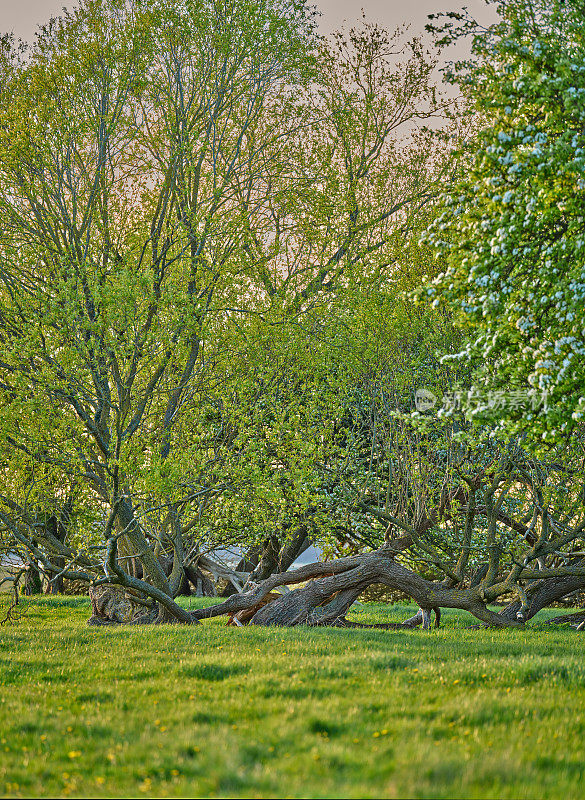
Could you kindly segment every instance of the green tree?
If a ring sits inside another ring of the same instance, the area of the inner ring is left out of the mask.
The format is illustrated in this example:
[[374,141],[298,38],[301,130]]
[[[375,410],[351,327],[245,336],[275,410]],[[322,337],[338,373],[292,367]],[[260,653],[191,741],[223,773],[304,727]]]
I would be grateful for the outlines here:
[[[206,338],[218,323],[216,308],[235,305],[248,292],[240,252],[253,220],[235,199],[243,180],[251,197],[261,196],[270,180],[271,158],[287,131],[286,124],[260,126],[262,116],[278,114],[310,73],[312,19],[302,2],[179,2],[172,4],[90,0],[43,29],[29,55],[13,51],[5,39],[1,105],[0,246],[2,254],[2,433],[9,490],[11,474],[25,475],[17,504],[18,524],[3,511],[3,521],[22,543],[21,525],[35,525],[35,509],[81,486],[92,494],[94,518],[104,517],[111,575],[147,588],[178,619],[188,616],[170,600],[183,575],[181,544],[173,532],[173,493],[178,475],[196,471],[210,454],[196,441],[178,448],[173,436],[189,395],[201,388]],[[171,509],[167,521],[175,552],[172,574],[166,576],[136,511],[142,500],[152,493]],[[139,556],[147,582],[124,576],[115,556],[121,531],[131,552]],[[25,542],[52,568],[59,566],[35,547],[30,536]],[[85,553],[75,566],[88,568],[96,563]],[[72,550],[49,542],[69,559]]]
[[[256,371],[244,368],[272,326],[286,344],[286,328],[328,313],[329,298],[362,280],[385,280],[420,208],[432,194],[437,168],[431,132],[422,128],[397,159],[399,132],[441,109],[430,81],[432,67],[417,44],[411,46],[408,61],[377,27],[354,33],[335,53],[313,38],[313,18],[302,2],[243,1],[153,3],[89,0],[45,28],[30,51],[17,50],[4,40],[0,105],[1,315],[3,482],[1,517],[11,540],[50,575],[119,582],[151,597],[178,619],[189,619],[173,602],[190,564],[191,533],[213,529],[214,513],[224,519],[234,496],[252,519],[268,524],[267,510],[282,488],[282,478],[268,473],[274,457],[243,433],[255,395]],[[315,455],[282,407],[276,414],[297,491]],[[59,515],[70,497],[69,536],[60,542],[39,524]],[[237,427],[222,425],[232,415]]]

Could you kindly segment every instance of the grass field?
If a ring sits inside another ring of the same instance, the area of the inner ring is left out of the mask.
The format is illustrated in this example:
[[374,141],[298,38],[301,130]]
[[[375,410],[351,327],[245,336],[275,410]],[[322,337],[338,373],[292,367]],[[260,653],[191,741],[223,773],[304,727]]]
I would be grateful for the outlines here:
[[[88,606],[86,598],[39,599],[19,624],[0,628],[0,792],[9,796],[73,796],[381,797],[572,798],[581,796],[584,776],[585,678],[582,637],[573,630],[551,629],[537,622],[524,631],[468,630],[469,616],[445,612],[445,628],[429,632],[322,629],[228,628],[222,619],[187,628],[179,626],[114,629],[87,628]],[[403,619],[410,608],[370,604],[355,612],[364,621]]]

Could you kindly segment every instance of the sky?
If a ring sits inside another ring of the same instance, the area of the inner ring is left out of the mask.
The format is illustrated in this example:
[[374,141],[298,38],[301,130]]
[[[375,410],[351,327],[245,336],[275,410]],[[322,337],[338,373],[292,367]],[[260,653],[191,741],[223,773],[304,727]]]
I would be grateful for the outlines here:
[[[450,10],[458,10],[464,5],[482,21],[490,21],[493,17],[493,12],[486,8],[484,0],[314,0],[318,8],[322,12],[321,27],[324,34],[338,28],[346,21],[350,25],[360,19],[362,7],[368,19],[379,23],[392,30],[405,23],[410,25],[410,32],[414,34],[423,31],[427,14]],[[0,32],[14,31],[15,35],[24,39],[31,39],[38,23],[46,22],[52,16],[58,15],[63,6],[72,6],[76,3],[65,0],[0,0]]]

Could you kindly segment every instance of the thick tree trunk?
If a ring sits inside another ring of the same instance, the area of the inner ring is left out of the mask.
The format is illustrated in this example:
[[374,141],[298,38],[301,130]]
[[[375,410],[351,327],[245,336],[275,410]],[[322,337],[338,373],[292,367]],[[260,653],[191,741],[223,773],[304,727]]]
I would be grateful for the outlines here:
[[347,611],[366,586],[359,583],[351,588],[338,591],[331,591],[331,579],[326,578],[321,580],[312,581],[304,587],[285,595],[260,609],[251,620],[251,624],[258,625],[293,626],[300,624],[309,625],[337,625],[343,622]]
[[110,625],[121,624],[130,622],[134,614],[134,607],[131,601],[125,592],[117,587],[107,585],[103,585],[98,587],[90,587],[89,594],[91,605],[92,615],[87,625]]
[[[300,526],[291,537],[287,538],[282,547],[277,537],[272,537],[265,542],[263,546],[255,546],[248,551],[235,568],[235,572],[251,572],[249,580],[255,583],[265,580],[275,573],[286,572],[298,557],[310,547],[311,543],[306,526]],[[236,588],[229,582],[219,593],[221,597],[228,597],[236,593]]]
[[217,596],[213,582],[196,566],[191,565],[184,567],[186,577],[195,590],[195,596],[200,597],[210,597]]
[[280,549],[280,544],[277,536],[272,536],[266,541],[257,566],[251,574],[249,580],[256,583],[267,579],[278,569],[278,560]]
[[299,556],[307,550],[311,545],[311,540],[306,526],[301,526],[292,537],[287,540],[282,547],[279,554],[277,567],[279,572],[284,572],[289,569]]
[[29,596],[40,594],[42,593],[42,579],[39,570],[34,566],[29,564],[25,574],[24,588],[23,593]]
[[[585,578],[581,576],[569,576],[560,578],[541,579],[532,591],[527,591],[529,605],[522,614],[522,621],[527,621],[533,617],[542,609],[554,602],[577,590],[585,589]],[[501,617],[507,620],[517,620],[522,606],[519,601],[515,601],[503,609],[500,613]]]
[[[187,570],[183,566],[182,573],[177,584],[177,589],[172,596],[189,596],[192,594],[190,586],[190,579],[187,574]],[[173,557],[163,554],[158,554],[157,557],[170,584],[170,579],[172,575],[174,561]],[[196,580],[196,570],[190,568],[190,572],[192,575],[195,582]]]
[[131,504],[126,500],[122,500],[119,505],[119,517],[121,525],[124,530],[128,542],[134,553],[138,553],[144,572],[144,579],[168,596],[172,595],[167,577],[159,561],[149,545],[139,526],[136,522]]
[[92,615],[88,621],[88,625],[94,626],[140,624],[155,624],[185,622],[195,622],[187,615],[183,620],[178,620],[176,615],[159,603],[153,603],[146,607],[144,601],[139,599],[138,594],[131,589],[123,589],[115,585],[104,584],[90,587],[89,594],[91,603]]
[[256,583],[265,580],[277,572],[281,573],[286,571],[302,553],[306,551],[311,544],[306,526],[301,526],[293,535],[287,538],[282,546],[276,535],[266,541],[257,565],[250,575],[249,580]]
[[143,578],[143,572],[141,564],[134,554],[132,545],[127,536],[121,536],[118,543],[118,547],[119,561],[120,565],[127,573],[133,577],[139,578]]
[[[46,529],[49,535],[63,544],[66,538],[67,530],[64,523],[67,518],[65,515],[65,520],[59,519],[54,515],[46,522]],[[46,588],[45,593],[49,595],[54,594],[62,594],[64,587],[64,580],[62,576],[54,577],[59,573],[55,573],[48,582]],[[62,556],[53,555],[52,562],[57,568],[61,569],[65,567],[65,560]]]
[[394,555],[412,544],[410,537],[403,537],[370,554],[356,556],[329,562],[310,564],[290,572],[273,575],[258,585],[250,584],[249,590],[233,596],[221,604],[192,612],[192,618],[199,620],[225,614],[232,614],[254,607],[273,589],[279,586],[309,581],[305,586],[282,596],[257,611],[250,622],[259,625],[346,625],[345,613],[363,590],[373,583],[382,583],[412,597],[421,607],[421,622],[425,628],[430,627],[431,610],[445,607],[465,609],[482,621],[497,627],[510,626],[518,627],[521,623],[503,618],[488,609],[479,588],[469,589],[451,589],[441,584],[428,581],[394,561]]
[[250,548],[242,559],[238,563],[235,569],[238,572],[252,572],[258,565],[262,551],[262,546],[258,545]]

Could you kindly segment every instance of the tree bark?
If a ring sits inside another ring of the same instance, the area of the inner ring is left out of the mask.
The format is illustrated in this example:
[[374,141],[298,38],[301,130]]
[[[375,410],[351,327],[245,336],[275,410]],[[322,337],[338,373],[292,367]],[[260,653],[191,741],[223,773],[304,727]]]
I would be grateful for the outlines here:
[[[258,545],[250,548],[239,562],[235,568],[235,572],[247,572],[252,573],[258,565],[262,551],[262,547]],[[219,592],[219,596],[224,597],[228,597],[236,593],[238,591],[230,581],[226,581],[225,587]]]
[[570,614],[564,614],[549,620],[547,624],[554,624],[558,625],[565,624],[569,624],[578,630],[582,630],[582,627],[585,622],[585,610]]
[[185,576],[195,589],[195,595],[198,597],[210,597],[217,596],[213,582],[197,567],[190,565],[191,566],[184,566]]
[[265,543],[258,565],[251,574],[249,580],[255,582],[263,581],[269,577],[276,571],[278,564],[278,560],[280,549],[280,544],[277,536],[271,536]]
[[[532,591],[527,591],[529,605],[522,613],[522,621],[527,621],[536,615],[539,611],[552,603],[557,601],[576,590],[585,589],[585,578],[581,576],[566,576],[568,577],[542,579]],[[498,615],[507,620],[515,620],[522,607],[521,601],[514,601],[504,608]]]
[[[65,542],[67,531],[64,519],[60,519],[56,516],[53,516],[48,519],[45,526],[48,533],[55,539],[62,544]],[[45,593],[49,595],[54,594],[63,594],[64,582],[62,575],[54,579],[53,577],[47,584]],[[55,554],[52,559],[52,563],[60,570],[65,567],[65,559]]]
[[[265,542],[264,546],[256,546],[250,549],[237,565],[234,571],[241,572],[251,572],[249,580],[256,582],[266,579],[276,572],[286,572],[298,557],[310,547],[311,543],[306,526],[299,527],[292,537],[287,538],[282,547],[277,537],[272,537]],[[219,596],[228,597],[236,593],[236,588],[229,582],[221,591]]]
[[311,625],[344,624],[347,610],[363,590],[373,583],[381,583],[403,592],[413,598],[420,605],[423,627],[430,628],[430,612],[441,607],[459,608],[468,611],[478,619],[496,627],[519,627],[520,623],[489,611],[479,588],[469,589],[453,589],[427,580],[395,562],[394,556],[413,542],[408,535],[372,553],[328,562],[310,564],[293,571],[274,575],[258,584],[250,584],[249,590],[233,596],[221,604],[191,613],[194,619],[200,620],[226,614],[233,614],[258,604],[270,591],[278,586],[309,581],[306,585],[279,598],[259,609],[251,620],[252,624],[289,626],[300,624]]
[[23,593],[28,596],[34,596],[32,595],[42,594],[42,579],[39,570],[30,563],[25,573],[24,588]]
[[311,540],[308,534],[307,527],[303,525],[297,529],[293,536],[286,541],[280,551],[277,564],[279,572],[286,572],[296,560],[303,553],[311,546]]
[[167,595],[171,596],[170,586],[164,571],[159,561],[149,545],[145,537],[135,519],[133,510],[129,501],[123,499],[119,504],[119,517],[122,528],[126,531],[126,537],[134,552],[138,554],[145,574],[145,579],[158,589]]

